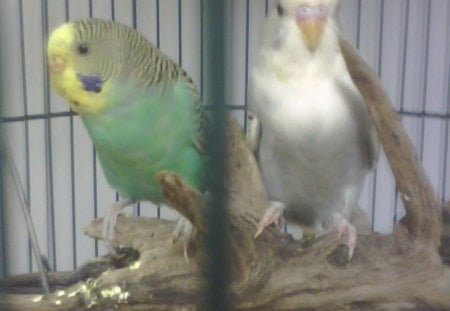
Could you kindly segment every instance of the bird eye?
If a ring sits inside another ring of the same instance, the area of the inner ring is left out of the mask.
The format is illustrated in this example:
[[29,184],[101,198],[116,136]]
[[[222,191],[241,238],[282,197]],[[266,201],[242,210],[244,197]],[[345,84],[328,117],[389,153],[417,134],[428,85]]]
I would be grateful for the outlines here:
[[284,10],[281,5],[281,4],[278,3],[277,8],[277,12],[279,16],[282,16],[284,14]]
[[88,53],[89,51],[88,45],[86,44],[80,44],[77,49],[79,53],[80,54],[84,55]]

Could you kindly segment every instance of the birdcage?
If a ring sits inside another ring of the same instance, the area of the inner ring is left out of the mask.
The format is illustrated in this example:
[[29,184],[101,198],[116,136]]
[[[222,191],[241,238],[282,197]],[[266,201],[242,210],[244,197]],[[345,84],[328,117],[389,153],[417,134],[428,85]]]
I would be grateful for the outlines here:
[[[50,32],[63,22],[85,17],[112,19],[137,29],[167,55],[181,65],[193,79],[207,103],[211,82],[205,78],[208,54],[205,39],[205,0],[5,0],[0,2],[1,85],[2,133],[5,148],[14,159],[22,187],[29,202],[31,214],[42,253],[47,257],[53,271],[74,270],[88,260],[108,253],[103,244],[84,235],[83,229],[92,219],[103,216],[111,204],[119,200],[119,194],[109,186],[102,172],[95,149],[78,116],[72,112],[64,101],[51,90],[46,65],[45,45]],[[450,126],[450,2],[443,0],[342,0],[339,15],[343,36],[353,44],[380,79],[403,123],[436,192],[442,202],[450,200]],[[252,65],[257,54],[260,31],[265,17],[276,4],[276,0],[225,0],[225,68],[223,75],[225,86],[225,105],[245,129],[247,120],[248,82]],[[0,273],[4,276],[37,271],[13,176],[4,169],[1,219],[0,254],[1,258]],[[390,233],[395,224],[406,214],[386,157],[382,152],[376,171],[367,178],[359,203],[366,213],[375,232]],[[169,208],[141,201],[128,211],[139,216],[176,219],[177,213]],[[288,225],[284,231],[296,233],[296,226]]]

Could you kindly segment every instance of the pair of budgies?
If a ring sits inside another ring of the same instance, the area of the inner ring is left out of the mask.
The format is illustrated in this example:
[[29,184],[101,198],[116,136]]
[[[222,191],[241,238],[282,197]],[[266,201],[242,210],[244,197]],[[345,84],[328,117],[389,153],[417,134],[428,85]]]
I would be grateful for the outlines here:
[[[105,237],[110,250],[114,255],[114,228],[118,214],[125,206],[141,200],[148,200],[157,204],[163,201],[162,189],[155,179],[156,174],[164,170],[175,173],[193,187],[203,191],[204,162],[203,153],[206,120],[198,94],[192,80],[180,66],[163,54],[144,37],[135,30],[125,25],[111,21],[96,19],[83,19],[67,23],[54,30],[48,41],[48,61],[51,83],[56,92],[68,101],[72,109],[80,115],[95,147],[106,178],[110,185],[118,191],[124,200],[113,205],[104,222]],[[181,234],[190,235],[192,227],[187,220],[181,218],[174,232],[174,240]]]
[[[340,235],[346,233],[351,258],[356,242],[356,230],[348,221],[351,210],[356,206],[366,175],[375,165],[378,153],[378,138],[365,108],[363,100],[352,81],[339,48],[339,34],[336,19],[338,0],[280,0],[268,17],[264,28],[258,56],[251,78],[252,92],[250,107],[255,116],[250,125],[254,127],[252,144],[257,152],[265,183],[271,202],[259,225],[257,236],[272,223],[278,224],[284,213],[298,223],[313,226],[316,234],[323,234],[336,226]],[[107,239],[112,240],[117,213],[125,206],[138,200],[149,200],[156,203],[163,201],[161,190],[154,177],[160,170],[168,170],[178,174],[191,185],[201,189],[204,170],[202,151],[205,119],[199,97],[191,80],[179,66],[161,53],[139,33],[126,26],[112,21],[84,19],[63,25],[52,33],[48,45],[48,55],[52,86],[61,96],[68,100],[73,110],[80,114],[96,148],[107,180],[126,200],[115,205],[106,222]]]
[[257,149],[259,161],[270,201],[270,205],[260,222],[256,236],[272,223],[279,225],[284,213],[293,221],[313,228],[315,234],[319,235],[335,230],[339,236],[346,233],[350,259],[353,254],[356,243],[356,230],[348,220],[352,210],[356,207],[366,175],[376,165],[379,149],[378,137],[367,111],[362,97],[351,79],[339,47],[339,32],[336,18],[339,0],[281,0],[267,18],[256,63],[252,72],[250,109],[254,115],[249,122],[253,139],[259,138],[258,143],[252,142],[253,148]]

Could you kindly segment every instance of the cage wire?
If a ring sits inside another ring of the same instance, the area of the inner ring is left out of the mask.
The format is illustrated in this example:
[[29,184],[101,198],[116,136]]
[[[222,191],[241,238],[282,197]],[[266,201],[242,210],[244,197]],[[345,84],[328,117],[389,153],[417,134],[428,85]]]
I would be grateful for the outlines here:
[[[165,53],[184,67],[199,88],[207,103],[211,81],[206,78],[205,48],[206,44],[204,12],[206,0],[2,0],[0,4],[0,28],[1,48],[0,65],[2,120],[2,134],[5,144],[17,164],[20,177],[31,207],[31,212],[43,252],[55,270],[71,270],[96,256],[106,253],[106,248],[83,235],[83,229],[94,217],[102,217],[118,196],[105,180],[91,142],[79,118],[70,112],[67,104],[50,90],[46,68],[45,47],[49,32],[62,23],[82,17],[92,17],[112,19],[136,28]],[[341,0],[340,19],[343,36],[355,45],[380,78],[402,120],[435,189],[443,201],[450,199],[449,131],[450,115],[450,2],[446,0]],[[259,34],[265,16],[277,0],[227,0],[224,12],[226,19],[225,63],[224,76],[226,106],[242,125],[246,125],[248,78],[258,47]],[[0,211],[1,238],[0,253],[1,258],[0,273],[5,275],[36,271],[26,230],[11,176],[5,174],[3,181],[2,207]],[[366,211],[374,230],[387,234],[404,213],[386,157],[382,154],[376,170],[367,180],[360,199],[360,206]],[[145,216],[175,219],[177,214],[168,208],[159,208],[145,202],[134,207],[134,213]],[[296,226],[288,226],[287,231],[296,233]]]
[[208,130],[207,152],[209,159],[207,166],[207,176],[208,190],[211,196],[207,213],[208,234],[205,238],[205,248],[207,254],[203,275],[207,282],[205,300],[202,307],[208,310],[231,310],[231,302],[226,293],[229,281],[228,257],[230,253],[228,235],[228,220],[226,208],[227,203],[225,181],[226,177],[227,157],[226,135],[225,78],[223,72],[225,65],[225,0],[220,1],[209,1],[205,3],[204,25],[205,51],[205,74],[208,83],[208,96],[204,96],[204,101],[211,110],[211,120]]

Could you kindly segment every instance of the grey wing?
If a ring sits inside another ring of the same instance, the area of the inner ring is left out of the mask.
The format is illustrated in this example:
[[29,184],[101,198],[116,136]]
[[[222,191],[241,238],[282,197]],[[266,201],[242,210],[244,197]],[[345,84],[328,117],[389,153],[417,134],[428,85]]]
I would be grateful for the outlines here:
[[262,131],[262,127],[260,122],[254,114],[250,111],[248,111],[247,116],[247,127],[246,138],[249,145],[256,159],[258,160],[259,155],[259,151],[261,139]]
[[365,163],[367,163],[367,168],[370,170],[374,170],[378,161],[380,150],[380,144],[378,134],[371,118],[367,110],[366,104],[363,98],[359,92],[357,92],[358,102],[356,106],[355,112],[357,115],[358,124],[360,136],[359,135],[361,149],[363,156],[366,160]]
[[364,161],[368,170],[374,169],[378,161],[380,146],[378,134],[372,121],[368,113],[364,99],[355,86],[351,88],[343,84],[341,88],[349,102],[353,114],[357,122],[359,137],[359,144]]
[[369,125],[367,126],[366,143],[366,147],[368,151],[367,154],[369,169],[373,170],[375,168],[378,161],[380,150],[380,143],[377,131],[372,121],[368,115],[368,121]]

